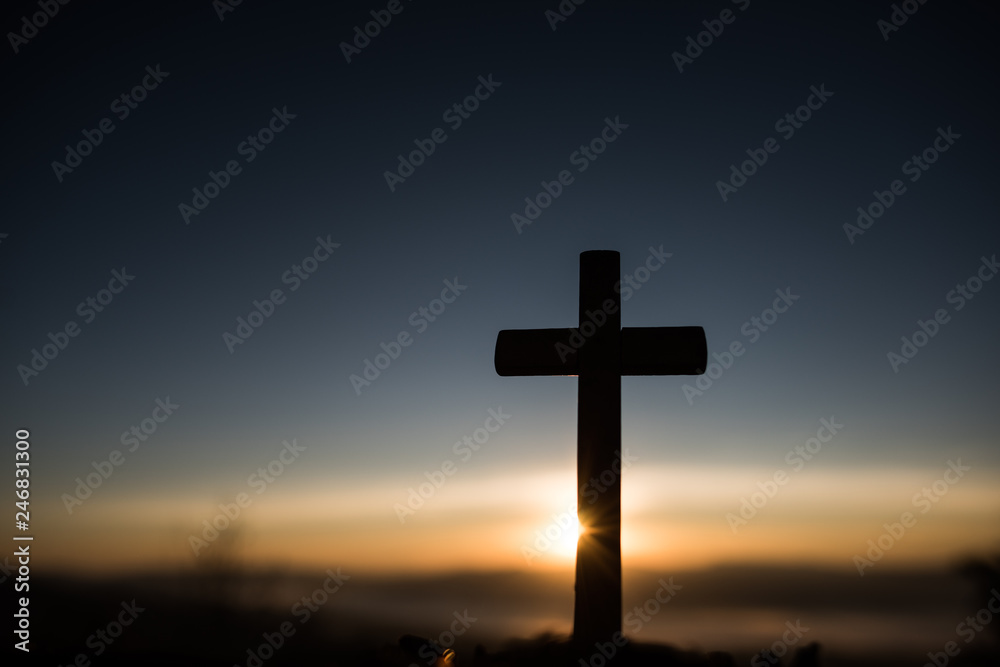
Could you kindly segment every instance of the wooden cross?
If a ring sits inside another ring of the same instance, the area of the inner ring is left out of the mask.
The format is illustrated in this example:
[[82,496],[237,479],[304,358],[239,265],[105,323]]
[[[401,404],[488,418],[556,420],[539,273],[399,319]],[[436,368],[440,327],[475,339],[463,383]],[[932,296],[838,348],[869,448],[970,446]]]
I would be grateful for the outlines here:
[[[583,530],[577,549],[573,640],[579,650],[592,649],[595,642],[607,643],[620,635],[622,624],[621,553],[620,539],[621,523],[621,375],[698,375],[705,372],[708,344],[702,327],[621,328],[620,305],[620,257],[618,251],[586,251],[580,257],[579,327],[571,329],[500,330],[495,351],[495,369],[500,376],[578,375],[578,518]],[[603,491],[596,495],[587,488],[594,478],[600,478]],[[607,478],[610,470],[615,481],[605,484]]]

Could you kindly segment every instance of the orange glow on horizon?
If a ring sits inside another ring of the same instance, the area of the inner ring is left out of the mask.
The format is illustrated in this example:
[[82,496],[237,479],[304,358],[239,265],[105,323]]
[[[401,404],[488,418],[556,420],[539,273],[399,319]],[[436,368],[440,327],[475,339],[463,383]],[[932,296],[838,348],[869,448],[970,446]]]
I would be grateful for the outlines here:
[[[578,540],[587,532],[576,516],[571,474],[556,472],[527,477],[457,478],[402,522],[391,505],[406,486],[369,487],[336,491],[287,486],[264,494],[215,540],[204,525],[220,515],[216,498],[95,498],[69,516],[60,504],[42,509],[35,524],[50,544],[49,558],[38,567],[68,572],[91,572],[157,568],[200,568],[211,562],[227,561],[254,568],[273,566],[308,569],[336,566],[388,573],[475,570],[572,571]],[[910,505],[910,495],[927,481],[925,470],[878,478],[876,472],[851,470],[820,474],[787,486],[735,532],[727,520],[761,475],[754,469],[631,469],[623,494],[622,558],[628,568],[659,570],[696,569],[725,563],[796,564],[849,569],[858,554]],[[993,527],[1000,512],[1000,487],[986,470],[957,485],[896,544],[877,568],[945,565],[964,555],[994,552],[1000,539]],[[868,478],[880,480],[869,496],[859,491]],[[191,538],[206,541],[195,556]]]

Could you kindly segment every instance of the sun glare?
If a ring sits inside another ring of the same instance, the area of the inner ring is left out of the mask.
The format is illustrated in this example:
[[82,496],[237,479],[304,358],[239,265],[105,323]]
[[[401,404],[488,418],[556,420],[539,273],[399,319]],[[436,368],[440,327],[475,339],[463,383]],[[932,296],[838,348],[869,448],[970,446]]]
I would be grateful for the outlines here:
[[565,558],[573,559],[576,555],[578,539],[585,533],[585,528],[579,521],[575,512],[567,513],[569,519],[569,523],[566,527],[553,542],[552,549],[553,553]]

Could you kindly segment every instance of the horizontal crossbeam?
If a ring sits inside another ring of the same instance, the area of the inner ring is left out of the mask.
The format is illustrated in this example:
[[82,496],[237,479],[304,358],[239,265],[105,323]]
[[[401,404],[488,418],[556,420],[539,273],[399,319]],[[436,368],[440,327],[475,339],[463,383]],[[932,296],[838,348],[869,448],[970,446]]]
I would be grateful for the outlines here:
[[703,374],[707,363],[707,343],[704,328],[696,326],[658,327],[624,328],[621,331],[621,375],[698,375]]
[[[701,375],[707,364],[707,342],[703,327],[645,327],[621,329],[621,352],[620,375]],[[499,376],[579,376],[578,350],[588,340],[573,328],[552,329],[504,330],[499,332],[495,349],[495,369]]]
[[553,329],[501,330],[498,335],[495,351],[495,369],[499,376],[578,376],[578,354],[563,354],[564,359],[560,358],[559,352],[564,346],[571,351],[570,336],[573,330],[568,328]]

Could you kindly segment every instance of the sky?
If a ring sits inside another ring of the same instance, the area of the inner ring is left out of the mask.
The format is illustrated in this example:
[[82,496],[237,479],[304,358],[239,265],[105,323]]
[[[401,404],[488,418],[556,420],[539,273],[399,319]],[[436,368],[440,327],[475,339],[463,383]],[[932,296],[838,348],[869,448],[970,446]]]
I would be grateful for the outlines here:
[[913,524],[869,570],[946,567],[962,557],[995,553],[1000,535],[1000,450],[997,446],[998,253],[994,52],[987,3],[926,3],[893,25],[891,3],[642,3],[437,3],[379,3],[69,3],[32,32],[21,19],[40,11],[34,2],[5,8],[5,213],[0,228],[3,436],[12,448],[19,428],[30,431],[32,520],[41,570],[73,574],[195,567],[230,549],[246,564],[393,574],[462,571],[572,572],[574,552],[575,454],[576,380],[568,377],[498,377],[492,360],[499,330],[577,326],[580,252],[618,250],[624,280],[622,326],[702,326],[707,335],[711,375],[622,378],[624,568],[664,573],[723,565],[806,565],[860,576],[858,558],[908,511]]

